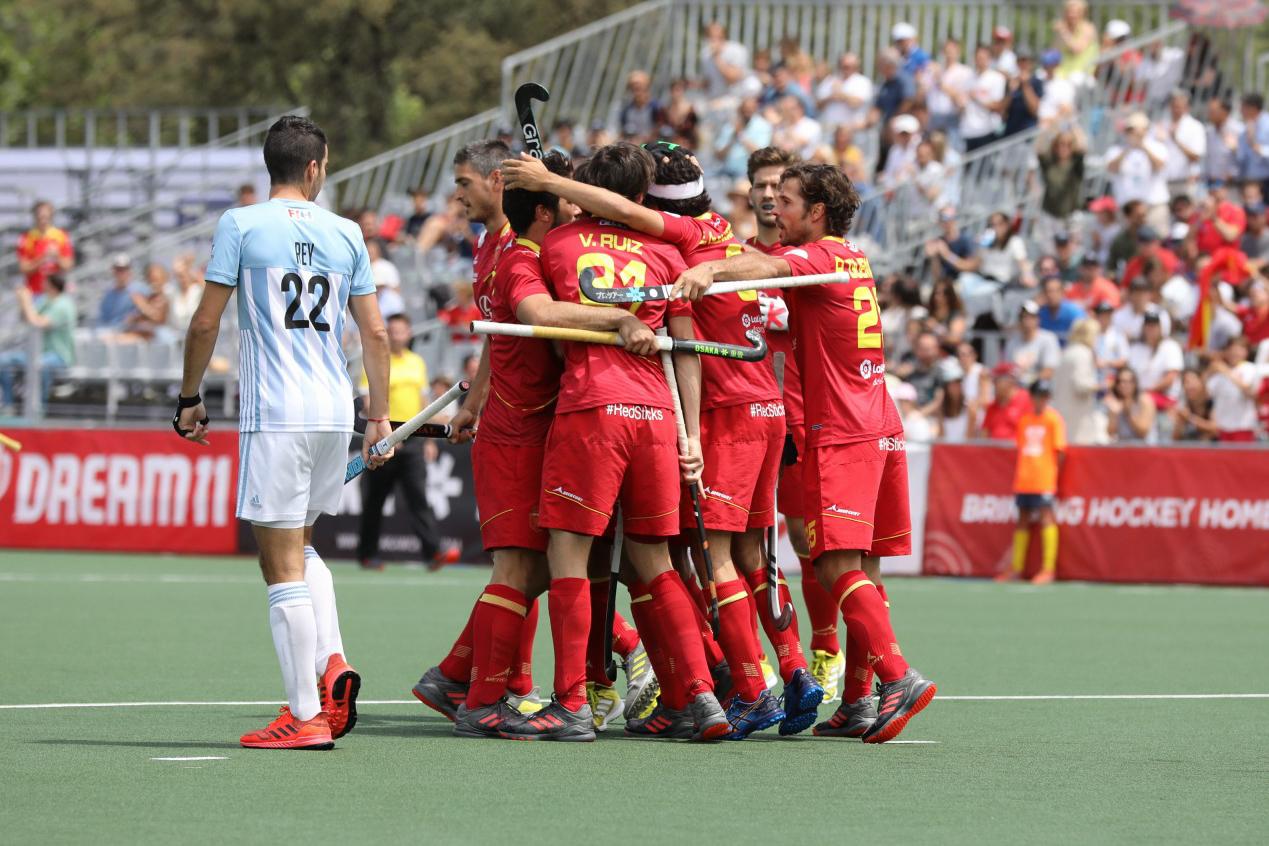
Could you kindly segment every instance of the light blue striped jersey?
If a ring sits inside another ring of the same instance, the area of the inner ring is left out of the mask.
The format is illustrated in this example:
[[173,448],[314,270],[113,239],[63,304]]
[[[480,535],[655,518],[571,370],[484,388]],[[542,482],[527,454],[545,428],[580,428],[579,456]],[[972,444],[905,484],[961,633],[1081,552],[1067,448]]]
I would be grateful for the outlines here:
[[210,282],[237,287],[240,336],[240,432],[353,432],[353,390],[341,344],[349,296],[374,294],[367,253],[359,226],[309,202],[285,199],[272,200],[226,211],[219,220],[205,277]]

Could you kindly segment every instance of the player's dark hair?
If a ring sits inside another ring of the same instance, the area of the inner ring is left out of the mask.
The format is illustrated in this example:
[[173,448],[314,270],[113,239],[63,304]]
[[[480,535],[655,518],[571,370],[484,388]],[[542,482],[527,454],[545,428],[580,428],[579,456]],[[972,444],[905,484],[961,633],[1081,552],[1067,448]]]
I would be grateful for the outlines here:
[[768,146],[754,151],[749,157],[747,167],[747,177],[752,185],[758,171],[763,168],[777,166],[786,169],[799,162],[799,157],[793,152],[773,146]]
[[[658,147],[652,151],[655,162],[655,175],[654,180],[656,185],[681,185],[691,183],[704,177],[701,168],[691,160],[692,152],[676,144],[673,148]],[[678,215],[695,217],[711,210],[712,202],[707,190],[702,189],[701,193],[693,197],[681,200],[655,197],[650,194],[645,196],[644,204],[650,208]]]
[[844,238],[860,205],[860,199],[853,185],[841,170],[831,165],[803,163],[786,168],[780,181],[794,180],[798,183],[808,211],[815,204],[819,203],[825,206],[827,233]]
[[484,177],[490,176],[495,170],[499,170],[502,162],[510,157],[510,149],[506,143],[496,139],[473,142],[460,149],[455,155],[453,161],[453,166],[468,165]]
[[641,147],[627,142],[619,142],[596,149],[589,159],[578,168],[575,177],[580,182],[608,189],[637,203],[652,183],[655,175],[656,164],[651,154]]
[[263,154],[272,185],[296,185],[302,182],[309,162],[315,161],[320,163],[325,157],[327,146],[326,134],[308,118],[294,115],[287,115],[280,118],[270,127],[265,140]]
[[[521,189],[510,189],[503,192],[502,208],[514,232],[518,235],[524,236],[533,223],[537,207],[542,206],[546,208],[554,215],[559,208],[559,197],[548,192],[534,192]],[[543,156],[543,163],[551,173],[570,178],[573,174],[571,161],[558,151],[552,151]]]

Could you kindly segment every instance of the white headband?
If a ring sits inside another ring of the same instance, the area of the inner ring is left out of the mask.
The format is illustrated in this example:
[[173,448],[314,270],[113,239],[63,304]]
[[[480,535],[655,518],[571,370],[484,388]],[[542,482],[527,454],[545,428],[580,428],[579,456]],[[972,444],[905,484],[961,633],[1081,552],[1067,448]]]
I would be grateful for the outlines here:
[[676,200],[684,200],[694,198],[704,193],[705,189],[703,178],[699,177],[690,183],[671,185],[652,184],[647,191],[648,195],[659,199]]

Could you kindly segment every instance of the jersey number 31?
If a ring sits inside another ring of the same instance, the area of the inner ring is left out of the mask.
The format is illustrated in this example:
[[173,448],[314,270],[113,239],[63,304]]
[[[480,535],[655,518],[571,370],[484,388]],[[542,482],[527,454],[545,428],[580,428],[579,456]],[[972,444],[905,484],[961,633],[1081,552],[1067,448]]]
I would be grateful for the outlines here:
[[311,328],[320,332],[330,332],[332,327],[321,319],[321,313],[330,296],[330,284],[328,279],[319,275],[311,276],[308,281],[308,293],[312,295],[320,291],[307,319],[296,317],[301,307],[300,302],[304,289],[304,282],[297,273],[286,273],[281,280],[281,289],[284,294],[293,294],[285,313],[284,324],[286,329],[304,329]]

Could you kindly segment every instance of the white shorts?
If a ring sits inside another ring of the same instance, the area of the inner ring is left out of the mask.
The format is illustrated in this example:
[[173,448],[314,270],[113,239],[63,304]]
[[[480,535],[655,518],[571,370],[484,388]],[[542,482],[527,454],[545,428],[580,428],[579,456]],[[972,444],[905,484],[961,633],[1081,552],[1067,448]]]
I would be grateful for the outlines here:
[[270,528],[299,528],[312,525],[320,513],[337,514],[344,480],[351,434],[342,432],[289,433],[285,432],[249,432],[240,434],[237,518]]

